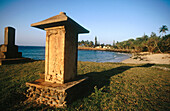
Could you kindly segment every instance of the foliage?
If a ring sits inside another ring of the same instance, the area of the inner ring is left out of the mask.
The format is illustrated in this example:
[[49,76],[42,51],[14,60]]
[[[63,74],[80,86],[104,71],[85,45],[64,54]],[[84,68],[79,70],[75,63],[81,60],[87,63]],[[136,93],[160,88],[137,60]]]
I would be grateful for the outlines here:
[[[170,84],[170,72],[158,69],[151,67],[153,65],[151,64],[136,65],[132,64],[112,63],[106,63],[84,62],[78,62],[78,76],[87,76],[90,78],[87,80],[86,87],[89,89],[85,91],[84,97],[77,100],[69,105],[68,104],[68,108],[60,109],[55,108],[51,108],[48,106],[43,105],[39,105],[35,103],[26,103],[24,102],[26,99],[23,94],[26,90],[25,83],[31,81],[35,80],[39,78],[39,73],[44,73],[44,61],[35,61],[35,62],[19,64],[6,65],[0,66],[0,100],[1,104],[0,108],[4,110],[68,110],[66,111],[75,110],[96,110],[94,111],[103,110],[170,110],[170,92],[169,86]],[[163,67],[169,67],[169,65],[156,65]],[[80,95],[77,95],[78,98]]]
[[[126,41],[121,42],[117,42],[115,49],[116,48],[121,49],[125,49],[132,50],[134,52],[141,52],[145,51],[152,52],[157,52],[155,53],[159,52],[160,53],[165,52],[163,53],[168,52],[169,54],[170,50],[170,34],[163,36],[161,37],[156,35],[156,33],[152,32],[150,36],[150,37],[144,34],[144,36],[136,38],[136,40],[132,39],[130,39]],[[160,29],[159,33],[160,32],[163,35],[164,32],[166,34],[166,31],[168,31],[168,29],[166,25],[163,25]]]
[[168,35],[163,36],[162,39],[159,35],[158,37],[153,31],[150,36],[149,38],[147,35],[142,36],[144,37],[139,37],[135,39],[137,40],[132,39],[126,40],[128,41],[118,42],[116,45],[118,49],[128,49],[132,50],[132,49],[136,52],[141,52],[145,51],[152,52],[157,52],[161,53],[164,52],[170,52],[170,34]]
[[168,31],[168,27],[166,25],[162,25],[164,26],[160,27],[160,29],[159,33],[162,33],[162,36],[164,32],[166,35],[166,31]]
[[170,52],[170,34],[168,35],[166,35],[162,37],[159,43],[159,48],[160,46],[161,51],[166,52]]
[[79,41],[78,44],[80,46],[90,47],[94,47],[94,45],[93,41],[90,41],[86,40],[88,41],[81,40],[83,41]]

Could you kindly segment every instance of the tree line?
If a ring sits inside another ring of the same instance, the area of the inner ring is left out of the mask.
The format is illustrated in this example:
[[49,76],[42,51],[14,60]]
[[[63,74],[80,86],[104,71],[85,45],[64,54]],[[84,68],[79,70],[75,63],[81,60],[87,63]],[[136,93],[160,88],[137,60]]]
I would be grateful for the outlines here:
[[146,35],[142,36],[144,37],[139,37],[134,40],[135,39],[130,39],[126,41],[116,43],[116,47],[115,45],[114,48],[119,49],[125,49],[132,50],[136,52],[142,52],[146,51],[150,52],[163,53],[167,52],[170,53],[170,34],[163,36],[162,37],[158,36],[153,32],[152,32],[150,36],[150,37]]
[[163,25],[159,30],[160,34],[161,32],[162,34],[161,36],[157,36],[156,33],[152,32],[150,36],[144,34],[142,37],[139,37],[135,39],[131,39],[121,42],[117,42],[116,44],[114,40],[113,43],[113,45],[107,44],[106,45],[98,43],[97,41],[97,37],[95,37],[95,43],[92,42],[94,41],[87,41],[89,40],[84,41],[84,40],[78,42],[79,47],[80,46],[89,47],[95,47],[100,45],[101,46],[108,46],[112,48],[113,49],[132,50],[130,51],[137,52],[146,52],[144,51],[159,53],[170,53],[170,34],[166,35],[166,31],[168,31],[168,29],[166,25]]
[[163,53],[167,52],[170,53],[170,34],[166,35],[163,36],[164,33],[165,35],[167,30],[168,32],[168,29],[166,25],[163,25],[160,29],[160,31],[158,32],[162,33],[162,36],[158,36],[157,37],[156,33],[152,32],[150,36],[148,36],[144,34],[144,36],[136,38],[137,39],[130,39],[126,41],[121,42],[117,42],[115,47],[113,48],[121,49],[125,49],[132,50],[136,52],[142,52],[146,51],[150,52]]

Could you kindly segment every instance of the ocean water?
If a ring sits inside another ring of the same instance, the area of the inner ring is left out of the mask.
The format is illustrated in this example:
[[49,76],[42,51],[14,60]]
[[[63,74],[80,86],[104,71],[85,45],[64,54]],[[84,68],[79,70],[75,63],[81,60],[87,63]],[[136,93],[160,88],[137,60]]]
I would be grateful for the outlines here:
[[[78,50],[78,61],[83,61],[100,62],[120,62],[126,59],[127,59],[132,55],[128,54],[115,52],[103,51],[86,50]],[[24,57],[31,58],[37,60],[45,60],[45,47],[37,46],[19,46],[18,50],[20,51],[18,52],[22,52],[22,56]]]
[[22,52],[22,56],[27,58],[31,58],[37,60],[45,60],[45,47],[41,46],[19,46],[18,49],[19,52]]

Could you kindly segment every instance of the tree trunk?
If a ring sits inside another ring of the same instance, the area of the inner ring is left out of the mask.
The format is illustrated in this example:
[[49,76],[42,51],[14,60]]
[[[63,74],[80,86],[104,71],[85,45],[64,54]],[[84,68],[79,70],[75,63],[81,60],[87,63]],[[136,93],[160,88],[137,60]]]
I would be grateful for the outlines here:
[[154,42],[160,53],[162,53],[162,51],[160,49],[158,45],[158,42],[154,41]]

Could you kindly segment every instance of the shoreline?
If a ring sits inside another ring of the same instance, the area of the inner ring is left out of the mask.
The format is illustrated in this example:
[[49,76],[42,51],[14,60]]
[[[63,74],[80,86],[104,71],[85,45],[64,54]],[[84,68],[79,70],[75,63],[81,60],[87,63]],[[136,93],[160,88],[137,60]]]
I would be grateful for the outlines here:
[[120,62],[120,63],[124,63],[137,64],[170,64],[170,54],[164,53],[157,53],[155,54],[147,52],[141,52],[137,55],[134,55],[134,51],[130,50],[116,49],[108,49],[98,48],[82,47],[78,47],[78,50],[89,50],[104,51],[116,52],[125,53],[129,53],[133,55],[131,57]]
[[78,50],[91,50],[102,51],[106,51],[115,52],[128,53],[133,53],[133,51],[124,49],[110,49],[98,48],[84,47],[78,47]]

